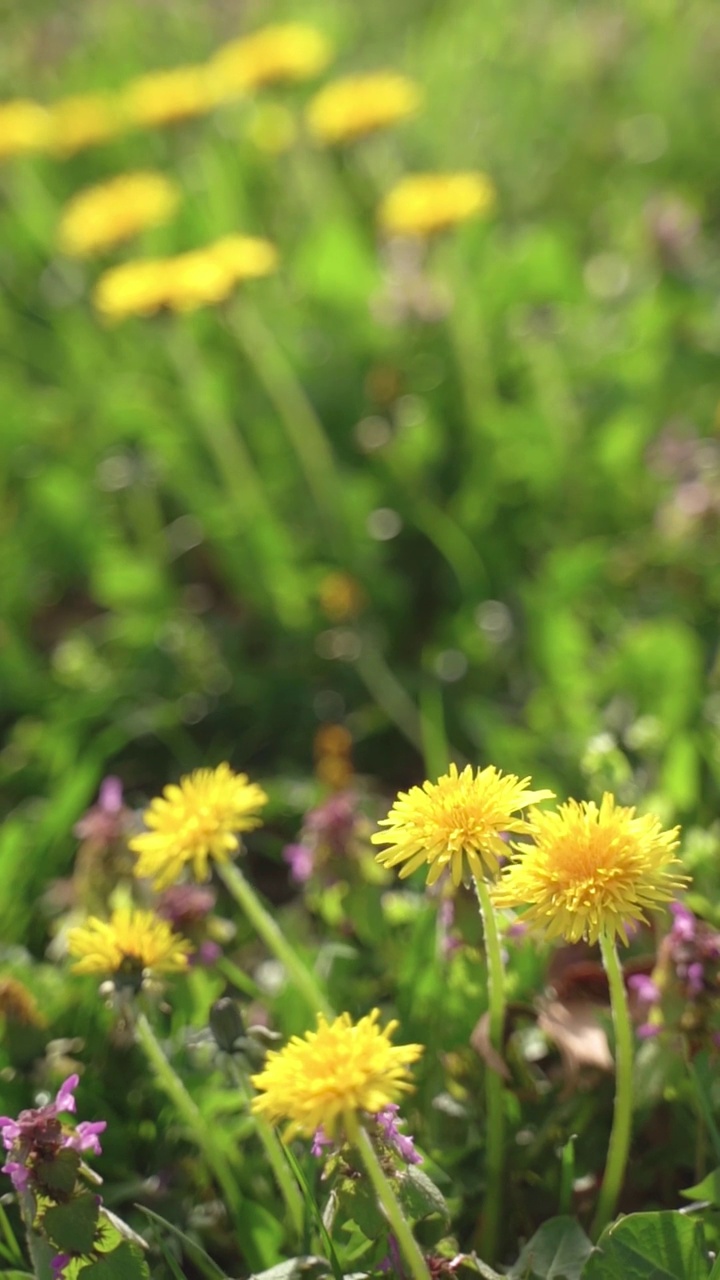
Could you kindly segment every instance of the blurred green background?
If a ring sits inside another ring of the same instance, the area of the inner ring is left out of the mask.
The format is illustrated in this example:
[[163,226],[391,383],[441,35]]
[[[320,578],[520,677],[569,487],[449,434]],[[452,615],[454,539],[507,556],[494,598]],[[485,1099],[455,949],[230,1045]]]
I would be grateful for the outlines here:
[[[303,133],[302,110],[318,83],[267,91],[173,130],[136,132],[71,158],[21,157],[0,165],[0,425],[3,466],[0,780],[7,817],[0,834],[0,930],[18,940],[40,886],[70,865],[71,829],[106,773],[118,773],[136,801],[186,769],[223,760],[274,783],[290,836],[298,826],[286,782],[312,774],[314,735],[324,722],[344,723],[353,735],[355,767],[388,791],[444,769],[449,755],[532,775],[561,794],[595,794],[608,784],[629,804],[646,796],[665,820],[707,824],[715,819],[720,773],[720,668],[718,664],[720,445],[718,430],[720,123],[717,100],[720,12],[714,0],[624,0],[623,4],[536,0],[332,2],[305,5],[119,1],[1,4],[0,95],[50,103],[66,94],[121,87],[132,75],[207,58],[223,41],[268,22],[296,18],[325,30],[337,52],[322,80],[350,71],[393,66],[421,83],[426,103],[415,118],[337,153],[318,148]],[[80,187],[136,166],[173,174],[185,192],[179,217],[115,256],[178,252],[234,230],[269,236],[282,256],[277,276],[245,286],[227,309],[102,327],[88,300],[101,265],[62,259],[54,243],[61,207]],[[381,241],[374,224],[378,199],[406,170],[482,169],[499,191],[493,217],[457,228],[420,255]],[[285,150],[267,151],[267,119],[299,125]]]

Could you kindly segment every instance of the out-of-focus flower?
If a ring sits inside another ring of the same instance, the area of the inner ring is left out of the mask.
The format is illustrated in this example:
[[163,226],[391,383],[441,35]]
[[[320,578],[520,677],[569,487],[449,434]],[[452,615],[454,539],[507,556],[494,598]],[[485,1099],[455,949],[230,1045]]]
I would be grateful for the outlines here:
[[296,140],[298,131],[296,119],[290,110],[280,103],[270,102],[259,102],[248,118],[245,130],[245,136],[258,150],[270,155],[278,155],[290,150]]
[[325,36],[315,28],[299,23],[272,24],[247,36],[228,43],[219,49],[208,65],[208,74],[214,98],[218,102],[240,96],[254,90],[274,84],[298,82],[314,77],[328,64],[332,55],[332,49]]
[[18,99],[0,103],[0,161],[21,155],[46,149],[50,136],[50,118],[48,112],[40,105],[30,100]]
[[314,854],[312,848],[301,843],[286,845],[283,850],[283,857],[290,867],[290,879],[297,884],[305,883],[311,877],[314,867]]
[[131,125],[151,128],[171,125],[204,115],[213,108],[213,99],[210,89],[210,83],[206,68],[201,66],[183,66],[169,70],[147,74],[130,82],[123,93],[120,106],[123,115]]
[[500,858],[507,856],[507,847],[501,838],[503,832],[526,833],[529,825],[517,812],[553,795],[548,790],[529,791],[530,780],[503,773],[492,766],[474,772],[469,764],[461,773],[452,763],[448,772],[435,783],[429,781],[399,794],[388,815],[378,823],[389,830],[372,835],[371,842],[390,846],[377,854],[377,861],[388,868],[402,864],[399,874],[402,879],[425,864],[429,867],[427,883],[433,885],[446,869],[450,871],[453,885],[457,887],[470,875],[482,877],[497,874]]
[[180,197],[178,186],[161,173],[150,171],[136,171],[122,174],[106,182],[83,190],[70,200],[63,211],[58,232],[58,238],[61,250],[70,256],[87,257],[101,253],[134,237],[144,230],[167,222],[176,210]]
[[336,724],[324,724],[316,732],[313,744],[313,751],[315,762],[315,774],[319,781],[337,791],[344,791],[350,784],[354,771],[352,757],[352,736],[345,726]]
[[188,938],[194,949],[190,961],[191,966],[213,966],[222,954],[222,949],[218,942],[208,935],[208,929],[213,923],[211,916],[217,898],[212,889],[196,884],[176,884],[165,890],[156,906],[157,914],[171,924],[174,929]]
[[325,575],[318,588],[318,597],[320,608],[331,623],[347,622],[357,617],[362,611],[366,603],[365,593],[356,579],[349,573],[342,571],[334,571]]
[[283,852],[284,860],[290,865],[291,879],[298,884],[305,883],[316,872],[327,866],[332,872],[332,863],[353,853],[353,845],[357,842],[359,816],[356,796],[350,791],[333,796],[306,814],[301,831],[299,842],[286,846]]
[[421,91],[416,83],[404,75],[391,71],[380,71],[373,73],[348,76],[327,83],[311,101],[307,110],[307,122],[311,133],[317,141],[327,145],[347,144],[405,119],[416,113],[421,104]]
[[17,1191],[22,1192],[34,1183],[37,1168],[44,1178],[53,1160],[61,1150],[68,1148],[84,1153],[101,1154],[99,1136],[106,1128],[106,1121],[82,1122],[73,1127],[59,1119],[60,1114],[77,1111],[74,1093],[80,1078],[74,1073],[63,1082],[54,1101],[38,1108],[22,1111],[16,1120],[9,1117],[0,1117],[0,1138],[9,1157],[1,1171],[9,1175]]
[[98,94],[86,94],[68,97],[55,103],[50,111],[49,128],[51,148],[60,156],[68,156],[85,149],[111,140],[119,134],[124,126],[116,99],[108,95]]
[[196,880],[201,881],[208,877],[208,861],[227,862],[239,851],[240,843],[237,833],[253,830],[262,824],[257,812],[267,803],[267,796],[260,786],[250,782],[246,774],[236,774],[226,762],[213,769],[199,769],[181,779],[179,785],[170,785],[164,789],[162,797],[154,799],[143,815],[149,831],[130,840],[130,848],[139,855],[135,873],[139,877],[151,877],[156,888],[165,888],[176,881],[190,863]]
[[18,1026],[40,1029],[46,1027],[46,1019],[39,1009],[36,999],[20,980],[11,976],[0,977],[0,1017]]
[[399,1105],[395,1103],[389,1103],[378,1112],[374,1118],[384,1138],[395,1150],[405,1163],[416,1165],[422,1163],[422,1158],[416,1150],[412,1137],[401,1133],[398,1126]]
[[535,844],[515,847],[512,865],[506,868],[494,892],[495,904],[501,907],[526,907],[522,918],[542,928],[548,938],[563,937],[571,943],[584,938],[593,944],[602,936],[613,939],[617,936],[627,945],[629,925],[646,920],[645,910],[658,908],[684,886],[687,878],[680,873],[681,864],[675,855],[680,829],[663,832],[658,819],[651,815],[636,817],[636,809],[618,806],[610,793],[605,793],[599,807],[593,802],[568,801],[555,811],[533,810],[527,829]]
[[316,1130],[314,1134],[311,1149],[311,1155],[317,1158],[323,1158],[325,1149],[326,1148],[335,1146],[334,1140],[326,1134],[321,1124]]
[[91,916],[85,925],[74,928],[68,932],[67,944],[70,955],[78,958],[72,969],[77,973],[113,976],[122,982],[139,983],[146,975],[179,972],[187,968],[191,945],[175,933],[167,922],[150,911],[127,907],[121,907],[114,911],[108,921]]
[[490,179],[481,172],[458,172],[454,173],[421,173],[405,176],[389,191],[380,205],[378,220],[383,230],[389,234],[419,237],[427,237],[487,212],[493,207],[496,197],[495,189]]
[[343,1126],[343,1117],[349,1113],[366,1112],[377,1113],[412,1087],[407,1068],[421,1056],[423,1046],[416,1044],[392,1046],[390,1038],[398,1024],[394,1021],[381,1030],[378,1025],[379,1011],[375,1009],[355,1025],[347,1012],[329,1024],[322,1014],[318,1015],[317,1031],[308,1031],[304,1037],[295,1036],[282,1050],[269,1052],[262,1072],[250,1077],[259,1094],[252,1102],[252,1111],[275,1123],[284,1119],[289,1121],[286,1138],[300,1134],[311,1138],[321,1126],[329,1138],[335,1138]]
[[277,252],[271,243],[259,237],[229,235],[201,248],[171,257],[132,261],[110,269],[101,276],[94,291],[93,300],[95,307],[108,322],[115,323],[132,316],[146,317],[163,310],[181,313],[191,312],[203,306],[218,305],[227,299],[241,281],[260,277],[271,273],[277,265]]
[[96,846],[104,847],[119,839],[127,832],[130,815],[130,811],[124,806],[122,781],[114,776],[108,776],[102,781],[97,802],[86,811],[73,828],[73,834],[80,839],[92,842]]

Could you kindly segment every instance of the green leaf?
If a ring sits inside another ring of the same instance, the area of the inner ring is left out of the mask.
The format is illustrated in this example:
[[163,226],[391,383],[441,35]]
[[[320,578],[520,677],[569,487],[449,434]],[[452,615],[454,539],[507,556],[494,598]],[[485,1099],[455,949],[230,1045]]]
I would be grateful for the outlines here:
[[714,1206],[720,1206],[720,1167],[709,1174],[699,1183],[680,1192],[682,1196],[691,1200],[708,1201]]
[[583,1269],[592,1250],[591,1242],[574,1218],[567,1216],[559,1216],[544,1223],[522,1250],[519,1258],[509,1273],[513,1280],[530,1280],[534,1276],[540,1280],[578,1280],[584,1273]]
[[368,1240],[375,1240],[387,1232],[387,1219],[380,1208],[373,1187],[364,1179],[344,1178],[336,1189],[339,1210],[345,1216],[353,1221]]
[[439,1215],[446,1223],[450,1221],[450,1211],[442,1194],[428,1176],[413,1165],[397,1176],[398,1197],[403,1207],[412,1218],[417,1221],[435,1214]]
[[630,1215],[607,1227],[582,1272],[582,1280],[709,1280],[709,1262],[701,1223],[677,1212],[650,1212]]
[[42,1214],[41,1224],[43,1232],[59,1252],[67,1252],[73,1254],[86,1254],[93,1248],[99,1216],[99,1207],[96,1195],[87,1191],[73,1197],[68,1203],[51,1207]]
[[37,1161],[34,1167],[35,1177],[40,1188],[52,1198],[67,1196],[71,1194],[74,1188],[81,1162],[80,1154],[72,1148],[64,1148],[55,1154],[52,1159]]
[[150,1272],[142,1256],[128,1241],[124,1241],[118,1248],[82,1268],[79,1280],[150,1280]]

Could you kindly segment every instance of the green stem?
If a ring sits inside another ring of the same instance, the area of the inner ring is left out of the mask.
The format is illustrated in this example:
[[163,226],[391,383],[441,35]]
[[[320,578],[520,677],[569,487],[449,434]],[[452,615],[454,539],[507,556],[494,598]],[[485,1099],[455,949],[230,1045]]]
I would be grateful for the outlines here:
[[348,1111],[343,1118],[347,1138],[357,1150],[389,1224],[414,1280],[428,1280],[429,1270],[392,1187],[383,1170],[368,1134],[359,1122],[355,1113]]
[[18,1198],[21,1217],[25,1228],[28,1250],[33,1269],[35,1280],[52,1280],[53,1273],[51,1263],[52,1258],[57,1251],[53,1249],[45,1238],[36,1232],[33,1225],[36,1217],[36,1207],[34,1198],[29,1191],[21,1192]]
[[604,1228],[614,1215],[624,1179],[631,1137],[632,1106],[633,1032],[623,975],[614,939],[600,936],[601,953],[608,979],[615,1040],[616,1085],[613,1122],[605,1170],[591,1232],[592,1239],[596,1241]]
[[[487,1064],[485,1070],[486,1122],[485,1173],[486,1187],[480,1236],[480,1251],[485,1261],[493,1264],[496,1257],[502,1210],[504,1167],[504,1083],[501,1075]],[[491,1047],[502,1056],[505,1019],[505,997],[503,960],[496,915],[493,907],[487,882],[481,877],[475,876],[475,885],[482,918],[488,977],[489,1035]]]
[[217,864],[217,872],[228,891],[240,907],[262,941],[286,970],[289,980],[303,997],[313,1014],[322,1013],[328,1018],[333,1018],[333,1011],[315,976],[297,954],[276,922],[262,903],[251,886],[235,863]]
[[[257,1115],[253,1117],[255,1128],[283,1198],[295,1237],[295,1243],[300,1244],[303,1238],[305,1218],[303,1198],[287,1162],[283,1147],[271,1125],[261,1116]],[[235,1060],[229,1059],[229,1072],[245,1104],[249,1105],[251,1094],[247,1080]]]
[[238,1221],[241,1217],[242,1197],[231,1168],[223,1152],[218,1149],[196,1103],[187,1091],[184,1084],[169,1062],[146,1015],[139,1012],[135,1023],[136,1037],[160,1086],[173,1104],[179,1116],[202,1153],[209,1168],[215,1177],[229,1207]]
[[334,539],[336,550],[341,543],[348,546],[342,506],[343,485],[337,473],[334,456],[323,425],[288,359],[269,328],[246,298],[232,310],[230,325],[263,386],[281,421],[327,531]]

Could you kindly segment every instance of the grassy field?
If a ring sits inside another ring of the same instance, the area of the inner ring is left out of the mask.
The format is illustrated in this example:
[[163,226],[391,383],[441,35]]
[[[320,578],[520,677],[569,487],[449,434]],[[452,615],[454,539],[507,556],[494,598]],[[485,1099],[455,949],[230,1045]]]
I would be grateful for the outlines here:
[[[12,1115],[79,1066],[81,1115],[106,1118],[103,1197],[151,1241],[153,1277],[214,1275],[198,1244],[232,1277],[320,1248],[310,1205],[294,1237],[229,1062],[217,1060],[204,1032],[214,1000],[242,994],[253,1017],[286,1035],[307,1030],[311,1012],[223,881],[208,936],[223,956],[172,981],[148,1015],[171,1066],[154,1087],[128,1011],[97,997],[98,979],[69,974],[66,929],[130,900],[157,905],[147,886],[135,890],[126,845],[148,800],[187,772],[228,761],[267,791],[262,827],[247,836],[249,878],[337,1011],[400,1017],[402,1041],[426,1045],[406,1116],[449,1209],[418,1213],[421,1240],[509,1266],[538,1226],[561,1213],[590,1226],[614,1102],[608,1042],[577,1062],[537,1000],[550,981],[563,1007],[597,997],[598,953],[505,937],[507,1036],[505,1210],[488,1247],[486,1045],[476,1028],[488,1005],[485,935],[471,893],[427,895],[419,872],[402,884],[373,861],[369,836],[399,790],[445,774],[449,763],[496,766],[557,795],[599,801],[604,791],[681,831],[688,895],[710,968],[719,913],[720,668],[718,654],[720,481],[718,8],[711,0],[342,3],[207,5],[124,0],[57,5],[0,3],[0,415],[3,555],[0,675],[4,729],[0,774],[6,817],[0,832],[0,1103]],[[619,1203],[623,1211],[671,1211],[720,1159],[715,1116],[715,969],[708,969],[699,1013],[683,973],[667,995],[667,1031],[640,1044],[635,1071],[635,1162]],[[237,234],[271,242],[277,267],[195,307],[209,280],[206,258],[191,300],[111,324],[98,307],[103,276],[124,262],[186,255]],[[80,190],[135,170],[159,172],[174,186],[176,206],[166,219],[99,253],[67,252],[60,223]],[[416,85],[419,105],[404,118],[337,146],[314,137],[307,106],[336,77],[392,69]],[[220,94],[217,51],[244,34],[284,21],[308,23],[328,40],[328,61],[303,77]],[[378,222],[382,199],[407,173],[480,172],[493,196],[487,207],[436,235],[390,236]],[[183,120],[156,127],[132,118],[127,87],[143,74],[202,64],[206,99]],[[377,1268],[387,1243],[375,1219],[337,1218],[340,1274]],[[107,94],[108,138],[74,150],[55,107],[70,95]],[[667,962],[673,926],[666,919],[631,939],[631,968],[647,976]],[[73,832],[109,774],[125,788],[121,826]],[[2,104],[21,98],[43,106],[33,143],[18,143]],[[285,849],[300,844],[315,856],[309,880],[293,881]],[[18,1014],[2,983],[13,978],[38,1001],[36,1016]],[[305,1147],[297,1157],[322,1203],[317,1161]],[[185,1233],[190,1245],[141,1215],[139,1203]],[[707,1212],[706,1248],[718,1230]],[[11,1207],[7,1240],[20,1232]]]

